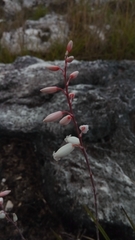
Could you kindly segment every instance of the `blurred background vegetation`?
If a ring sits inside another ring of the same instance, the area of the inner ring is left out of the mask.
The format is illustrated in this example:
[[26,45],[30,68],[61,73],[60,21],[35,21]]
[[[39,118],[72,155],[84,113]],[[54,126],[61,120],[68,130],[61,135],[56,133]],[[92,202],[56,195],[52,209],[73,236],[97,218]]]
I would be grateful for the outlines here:
[[[135,60],[135,0],[112,0],[106,3],[102,4],[98,3],[94,5],[92,5],[90,0],[81,0],[78,4],[73,1],[67,1],[67,3],[60,8],[56,8],[56,6],[51,6],[47,8],[42,5],[37,6],[36,8],[30,9],[24,9],[19,13],[15,15],[11,22],[6,21],[0,22],[0,38],[4,31],[11,31],[11,29],[16,29],[23,25],[27,19],[37,20],[42,17],[46,14],[55,11],[55,12],[66,16],[66,20],[69,27],[69,32],[68,39],[66,39],[64,43],[60,43],[59,38],[51,47],[47,52],[37,53],[27,50],[22,47],[22,52],[21,50],[20,56],[27,55],[31,55],[47,60],[63,59],[63,54],[65,51],[65,47],[70,39],[72,39],[74,43],[74,47],[72,53],[76,59],[80,60],[113,59],[117,60],[126,59]],[[0,62],[8,63],[13,61],[18,55],[12,54],[8,49],[4,48],[0,45]],[[1,19],[4,14],[2,7],[0,9]]]

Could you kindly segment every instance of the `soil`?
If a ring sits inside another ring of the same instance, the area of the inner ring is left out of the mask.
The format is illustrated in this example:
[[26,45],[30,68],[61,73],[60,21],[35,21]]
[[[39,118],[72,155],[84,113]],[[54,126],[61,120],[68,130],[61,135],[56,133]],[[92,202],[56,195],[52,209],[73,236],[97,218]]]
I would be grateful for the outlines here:
[[[64,240],[69,239],[76,239],[80,238],[79,233],[74,234],[66,232],[59,218],[50,208],[43,195],[43,190],[41,174],[41,168],[40,163],[37,163],[36,152],[30,141],[20,139],[20,138],[5,137],[0,139],[0,191],[10,189],[11,193],[3,199],[5,204],[9,200],[11,200],[13,204],[13,209],[9,214],[12,219],[12,213],[15,212],[18,218],[17,225],[25,240],[50,240],[59,239]],[[21,240],[22,238],[14,225],[5,219],[0,220],[0,240]]]

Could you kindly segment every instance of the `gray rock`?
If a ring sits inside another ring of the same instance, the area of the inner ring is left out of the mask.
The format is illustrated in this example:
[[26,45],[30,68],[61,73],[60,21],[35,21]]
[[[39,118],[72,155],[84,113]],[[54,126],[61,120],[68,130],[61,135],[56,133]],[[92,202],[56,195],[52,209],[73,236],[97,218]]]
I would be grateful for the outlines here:
[[31,8],[37,5],[38,5],[39,0],[22,0],[22,7]]
[[[8,28],[12,30],[3,30],[3,32],[0,41],[2,48],[5,48],[14,54],[20,54],[24,50],[43,53],[47,53],[48,49],[57,41],[63,43],[68,38],[69,32],[69,24],[67,21],[67,6],[68,2],[65,0],[60,1],[56,0],[24,0],[2,0],[2,7],[4,10],[6,18],[3,17],[0,21],[1,22],[9,21],[12,26],[12,20],[15,18],[16,14],[25,15],[24,12],[27,11],[26,8],[31,9],[33,12],[40,5],[47,9],[49,6],[49,14],[46,14],[46,9],[44,14],[45,16],[38,19],[39,20],[34,20],[24,19],[22,23],[20,22],[18,29],[17,27],[13,28]],[[90,31],[88,32],[97,38],[104,44],[106,39],[106,32],[112,27],[109,25],[104,25],[101,30],[96,24],[91,24],[83,27]],[[79,0],[72,0],[74,4],[78,4]],[[96,3],[95,0],[90,3],[91,4]],[[84,4],[89,2],[86,0]],[[4,2],[4,7],[3,5]]]
[[21,10],[21,6],[20,1],[16,0],[11,1],[13,0],[3,0],[1,1],[5,4],[3,4],[4,11],[7,17],[12,16],[18,12],[22,11]]
[[35,52],[45,52],[50,48],[51,44],[52,44],[59,40],[62,43],[67,37],[68,31],[68,26],[65,20],[64,16],[53,13],[52,14],[48,14],[36,21],[31,20],[27,20],[24,25],[24,26],[12,31],[8,32],[3,32],[2,37],[0,43],[1,41],[2,46],[7,48],[10,51],[15,54],[19,53],[24,49],[26,49]]
[[[68,67],[68,74],[77,70],[81,72],[76,79],[72,81],[69,89],[76,92],[76,96],[73,102],[73,108],[79,124],[89,124],[89,132],[83,136],[83,140],[86,147],[91,168],[93,172],[98,200],[99,219],[107,232],[111,239],[133,240],[135,236],[132,231],[128,221],[120,209],[123,207],[135,224],[135,221],[135,161],[135,100],[135,62],[131,61],[123,61],[119,62],[111,61],[107,61],[81,62],[75,61]],[[44,161],[44,167],[41,168],[45,197],[50,205],[59,215],[66,224],[88,229],[94,234],[95,229],[91,220],[84,209],[84,205],[87,205],[94,214],[94,202],[92,189],[86,164],[84,158],[79,149],[74,150],[70,155],[57,162],[53,160],[52,152],[57,150],[63,143],[64,138],[68,135],[76,135],[73,124],[61,128],[58,122],[45,124],[41,121],[50,113],[60,110],[68,110],[65,97],[61,92],[49,95],[40,93],[40,89],[47,86],[56,85],[63,88],[63,80],[60,72],[50,72],[46,68],[47,65],[54,64],[63,66],[63,62],[59,61],[51,62],[45,62],[36,58],[27,56],[19,58],[12,64],[0,64],[0,131],[1,137],[6,135],[19,136],[29,136],[34,145],[37,152],[37,161]]]

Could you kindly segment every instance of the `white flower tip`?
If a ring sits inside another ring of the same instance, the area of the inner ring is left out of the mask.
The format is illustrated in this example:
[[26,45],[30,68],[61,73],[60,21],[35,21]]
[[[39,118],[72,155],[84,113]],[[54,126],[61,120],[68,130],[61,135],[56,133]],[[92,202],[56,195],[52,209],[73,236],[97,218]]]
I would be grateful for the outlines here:
[[53,155],[54,160],[59,161],[60,159],[60,157],[57,157],[57,155],[55,151],[54,150]]
[[65,142],[74,144],[75,145],[80,145],[80,141],[79,138],[69,135],[69,137],[68,135],[65,139],[64,138]]

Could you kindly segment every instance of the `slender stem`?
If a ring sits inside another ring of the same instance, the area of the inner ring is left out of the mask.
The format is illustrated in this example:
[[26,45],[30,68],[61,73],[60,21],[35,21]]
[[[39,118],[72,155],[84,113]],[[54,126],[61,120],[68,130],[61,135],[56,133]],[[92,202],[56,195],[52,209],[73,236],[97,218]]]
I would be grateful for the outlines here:
[[82,134],[80,134],[80,133],[77,121],[76,120],[72,107],[72,103],[69,97],[69,93],[68,89],[69,81],[67,81],[67,67],[66,56],[65,59],[65,65],[63,73],[65,85],[65,95],[66,95],[69,108],[69,112],[72,114],[72,118],[77,134],[80,141],[81,150],[84,156],[87,166],[90,178],[90,182],[92,186],[93,193],[94,199],[95,212],[96,218],[96,230],[97,240],[101,239],[99,238],[98,221],[98,210],[97,195],[95,185],[93,174],[92,172],[88,158],[88,156],[86,152],[86,150],[83,144],[82,139]]
[[11,219],[7,213],[6,214],[6,219],[14,225],[20,235],[22,239],[22,240],[26,240],[23,236],[19,228],[15,222]]
[[99,240],[99,236],[98,223],[98,208],[97,199],[97,195],[95,186],[93,174],[89,163],[88,156],[86,152],[85,148],[82,148],[82,151],[86,161],[88,170],[89,171],[90,179],[93,191],[94,199],[95,210],[96,220],[96,228],[97,240]]

